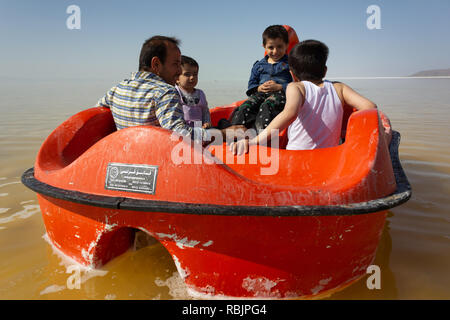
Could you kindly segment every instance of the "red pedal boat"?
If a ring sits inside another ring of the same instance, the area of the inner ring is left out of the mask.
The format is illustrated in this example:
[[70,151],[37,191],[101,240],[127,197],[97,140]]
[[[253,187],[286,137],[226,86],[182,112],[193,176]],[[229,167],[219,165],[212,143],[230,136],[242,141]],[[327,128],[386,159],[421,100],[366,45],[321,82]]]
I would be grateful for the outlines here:
[[[292,151],[274,147],[254,146],[240,161],[230,153],[225,143],[204,148],[173,138],[173,132],[158,127],[144,126],[116,130],[110,110],[106,108],[92,108],[76,114],[60,125],[43,143],[34,166],[23,174],[22,182],[37,193],[48,237],[59,250],[81,264],[97,268],[126,251],[132,246],[136,229],[144,231],[162,243],[171,255],[181,276],[192,294],[212,298],[312,298],[321,297],[342,289],[366,275],[366,269],[373,262],[385,221],[387,210],[403,203],[411,197],[411,189],[398,159],[399,133],[394,131],[389,147],[386,142],[379,110],[355,111],[344,124],[346,141],[337,147],[299,151]],[[220,118],[227,118],[238,103],[210,110],[214,126]],[[251,159],[252,154],[276,155],[279,164],[275,173],[263,174],[262,169],[272,166],[260,156]],[[235,159],[234,164],[222,159]]]

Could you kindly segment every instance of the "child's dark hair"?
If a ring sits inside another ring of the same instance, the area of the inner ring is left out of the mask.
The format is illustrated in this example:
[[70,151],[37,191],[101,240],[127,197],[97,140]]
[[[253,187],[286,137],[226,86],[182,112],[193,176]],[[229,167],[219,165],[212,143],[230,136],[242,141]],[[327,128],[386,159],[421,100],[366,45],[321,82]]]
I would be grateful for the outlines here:
[[164,65],[167,54],[168,43],[171,43],[178,47],[179,43],[179,40],[175,38],[171,37],[161,36],[154,36],[154,37],[147,39],[144,43],[141,49],[139,60],[139,71],[149,71],[151,67],[151,61],[153,57],[157,56]]
[[266,28],[262,35],[263,43],[264,47],[266,45],[267,39],[274,39],[278,38],[282,39],[287,45],[289,42],[289,36],[287,30],[281,25],[273,25]]
[[328,47],[322,42],[315,40],[306,40],[299,43],[293,47],[289,54],[288,62],[291,70],[300,81],[304,80],[309,81],[321,81],[325,76],[327,68],[326,67],[326,62],[328,57],[329,51]]
[[181,64],[182,66],[186,65],[186,64],[197,68],[198,69],[199,69],[199,65],[198,64],[193,58],[186,56],[182,55],[181,58]]

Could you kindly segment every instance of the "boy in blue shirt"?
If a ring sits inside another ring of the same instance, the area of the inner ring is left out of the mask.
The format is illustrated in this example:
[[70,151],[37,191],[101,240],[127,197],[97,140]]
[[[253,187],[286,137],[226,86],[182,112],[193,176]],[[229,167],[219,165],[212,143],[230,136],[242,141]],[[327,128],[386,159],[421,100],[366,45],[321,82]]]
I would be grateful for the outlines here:
[[292,77],[289,71],[288,58],[286,54],[289,42],[289,38],[287,30],[282,25],[275,25],[267,27],[263,34],[263,46],[266,51],[266,56],[262,59],[254,64],[248,84],[248,89],[246,93],[249,97],[233,114],[231,120],[231,125],[243,125],[247,128],[255,128],[258,132],[266,128],[271,121],[276,116],[283,110],[286,100],[285,93],[288,83],[292,82]]

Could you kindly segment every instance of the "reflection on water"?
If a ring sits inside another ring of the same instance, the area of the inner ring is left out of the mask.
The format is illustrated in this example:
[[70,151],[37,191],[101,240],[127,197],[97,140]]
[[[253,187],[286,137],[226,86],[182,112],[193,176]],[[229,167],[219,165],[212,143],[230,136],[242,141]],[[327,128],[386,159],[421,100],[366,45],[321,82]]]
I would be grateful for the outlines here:
[[[94,104],[112,84],[104,82],[88,83],[71,83],[33,82],[25,93],[21,88],[22,81],[0,83],[2,99],[0,103],[0,229],[0,299],[189,299],[186,289],[169,254],[161,244],[157,243],[138,250],[131,249],[99,270],[80,269],[81,282],[80,289],[70,289],[67,283],[74,270],[67,272],[73,263],[61,256],[45,239],[46,234],[35,194],[20,183],[20,177],[24,170],[32,166],[39,147],[51,131],[69,116]],[[412,200],[401,206],[392,209],[389,213],[374,263],[381,267],[381,290],[369,290],[366,285],[367,276],[346,289],[333,295],[327,299],[450,299],[450,202],[450,141],[448,130],[450,119],[450,79],[397,79],[393,80],[350,80],[344,81],[371,99],[390,117],[395,129],[401,133],[400,158],[413,190]],[[214,106],[242,99],[242,89],[229,83],[227,90],[218,90],[222,85],[209,84],[204,86],[210,105]]]
[[398,299],[398,293],[395,276],[390,267],[390,259],[392,251],[392,241],[390,233],[390,223],[389,218],[394,215],[389,211],[388,216],[380,241],[375,259],[372,264],[376,265],[380,268],[381,278],[380,284],[381,290],[373,289],[368,289],[367,283],[368,279],[372,273],[369,272],[365,277],[345,290],[342,291],[335,294],[327,299]]

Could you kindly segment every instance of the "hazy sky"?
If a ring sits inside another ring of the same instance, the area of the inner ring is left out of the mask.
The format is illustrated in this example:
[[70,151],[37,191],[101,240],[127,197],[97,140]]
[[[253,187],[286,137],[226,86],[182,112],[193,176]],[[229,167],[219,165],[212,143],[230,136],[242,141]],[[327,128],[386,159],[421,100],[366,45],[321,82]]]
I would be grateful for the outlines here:
[[[0,77],[55,78],[113,79],[118,81],[137,69],[139,50],[145,39],[157,34],[174,36],[180,39],[182,53],[193,57],[200,63],[200,82],[218,80],[248,79],[251,65],[262,57],[261,34],[266,27],[273,24],[287,24],[294,28],[301,39],[317,39],[326,43],[330,49],[328,68],[330,77],[375,76],[402,76],[426,69],[450,68],[450,0],[380,0],[264,1],[231,0],[223,1],[208,0],[174,1],[112,1],[76,0],[40,1],[0,0]],[[65,23],[70,16],[66,11],[71,4],[79,6],[81,12],[80,29],[69,30]],[[365,12],[370,5],[379,5],[381,29],[368,29],[366,21],[372,15]]]

